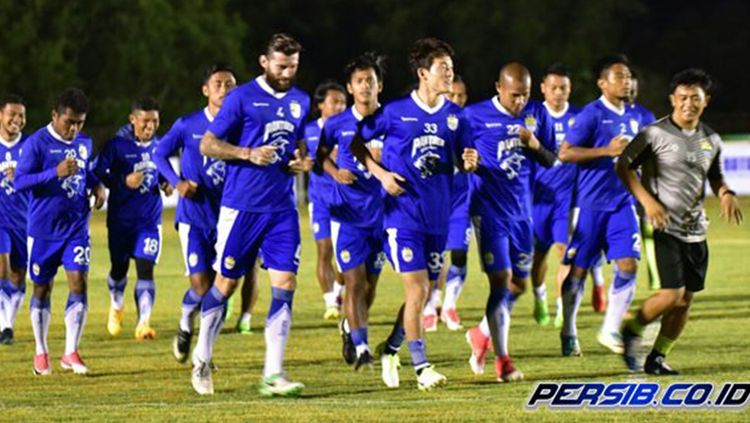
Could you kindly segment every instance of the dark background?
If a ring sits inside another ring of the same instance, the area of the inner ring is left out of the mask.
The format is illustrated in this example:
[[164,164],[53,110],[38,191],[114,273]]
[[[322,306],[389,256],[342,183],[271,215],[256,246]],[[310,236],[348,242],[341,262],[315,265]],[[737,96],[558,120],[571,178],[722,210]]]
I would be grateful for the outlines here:
[[640,75],[641,101],[659,116],[668,112],[667,83],[674,72],[689,66],[703,67],[713,75],[716,85],[705,120],[722,133],[750,132],[750,114],[745,103],[750,96],[750,79],[746,73],[750,59],[749,6],[740,0],[689,1],[601,0],[544,1],[540,0],[481,1],[315,0],[300,1],[180,0],[83,0],[72,2],[45,0],[26,1],[0,0],[0,93],[17,93],[28,99],[28,133],[47,123],[52,99],[62,88],[72,85],[85,89],[92,102],[86,129],[100,145],[116,127],[126,122],[130,101],[138,95],[152,95],[162,103],[162,132],[166,131],[176,117],[204,106],[200,77],[204,67],[214,61],[226,61],[236,68],[243,83],[259,72],[257,58],[271,33],[279,31],[291,32],[304,46],[297,83],[310,92],[323,78],[341,79],[341,69],[350,58],[366,50],[376,50],[389,56],[384,101],[403,93],[412,80],[405,60],[412,42],[419,37],[436,36],[450,42],[457,52],[456,69],[468,83],[471,102],[494,95],[493,82],[502,63],[516,59],[527,65],[535,76],[533,96],[539,99],[538,76],[547,65],[560,60],[574,71],[573,102],[582,104],[599,96],[591,69],[601,55],[621,52],[628,55]]

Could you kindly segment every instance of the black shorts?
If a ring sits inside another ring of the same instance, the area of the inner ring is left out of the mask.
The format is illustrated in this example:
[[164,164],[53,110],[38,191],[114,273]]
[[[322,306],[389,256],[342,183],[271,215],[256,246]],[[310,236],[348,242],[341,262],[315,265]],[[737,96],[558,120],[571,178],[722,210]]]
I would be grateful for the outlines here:
[[654,240],[656,261],[661,288],[666,289],[676,289],[685,287],[687,291],[696,292],[703,290],[705,286],[705,279],[708,263],[708,249],[706,241],[691,243],[684,242],[673,236],[660,231],[654,231]]

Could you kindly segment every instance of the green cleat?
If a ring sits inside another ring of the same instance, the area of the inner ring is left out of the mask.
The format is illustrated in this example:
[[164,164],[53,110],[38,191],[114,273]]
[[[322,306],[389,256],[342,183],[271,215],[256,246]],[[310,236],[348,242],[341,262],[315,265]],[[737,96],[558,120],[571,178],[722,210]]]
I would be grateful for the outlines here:
[[227,305],[227,309],[226,313],[225,320],[229,319],[233,316],[234,296],[233,296],[228,299]]
[[543,299],[539,298],[535,298],[534,305],[534,318],[537,323],[542,326],[546,326],[550,323],[550,319],[548,307],[547,302]]
[[269,377],[262,378],[258,386],[258,391],[261,395],[269,397],[296,397],[300,396],[304,388],[304,384],[287,380],[284,374],[280,373]]
[[237,323],[236,328],[236,332],[240,334],[247,335],[252,334],[252,332],[250,322],[242,319],[240,319]]

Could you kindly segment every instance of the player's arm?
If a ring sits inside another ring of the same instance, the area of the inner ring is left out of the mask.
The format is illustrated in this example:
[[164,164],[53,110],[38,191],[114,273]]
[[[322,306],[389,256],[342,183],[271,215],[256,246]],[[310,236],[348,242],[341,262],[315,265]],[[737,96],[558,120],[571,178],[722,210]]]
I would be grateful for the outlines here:
[[287,164],[288,171],[294,174],[306,172],[310,171],[313,164],[312,160],[309,156],[307,146],[304,138],[299,138],[296,143],[297,146],[293,153],[293,157]]
[[335,138],[330,134],[325,124],[321,132],[317,150],[315,153],[316,160],[313,170],[318,174],[325,172],[331,176],[337,183],[349,185],[353,183],[356,179],[353,173],[347,169],[340,169],[331,156],[337,145]]
[[364,164],[367,169],[382,185],[388,194],[395,196],[402,194],[405,190],[397,182],[404,182],[405,178],[397,173],[388,171],[383,167],[375,159],[370,151],[366,146],[366,142],[358,131],[354,137],[350,145],[350,150],[360,163]]
[[106,199],[106,191],[104,186],[94,171],[98,160],[96,158],[90,162],[86,174],[86,186],[90,196],[94,197],[94,208],[98,210],[102,208]]
[[522,143],[531,153],[535,160],[547,169],[553,166],[557,158],[553,152],[546,148],[546,147],[534,134],[534,133],[525,128],[521,128],[519,135]]
[[709,168],[707,175],[708,180],[713,192],[720,200],[720,215],[725,218],[728,222],[740,225],[744,219],[735,192],[729,188],[724,178],[721,161],[721,150],[719,150],[713,160]]
[[25,146],[24,150],[20,156],[18,165],[15,175],[15,188],[19,191],[36,187],[36,186],[45,184],[57,178],[61,179],[77,173],[78,169],[75,159],[65,159],[56,166],[48,169],[41,169],[42,165],[41,155],[37,150],[35,144]]
[[628,144],[628,140],[627,136],[620,134],[611,139],[609,144],[604,147],[590,147],[592,148],[577,146],[573,145],[567,141],[563,141],[558,152],[558,157],[562,162],[569,163],[584,163],[593,160],[605,157],[618,157]]
[[463,112],[459,117],[458,132],[454,149],[455,166],[462,172],[468,173],[476,171],[479,165],[480,157],[474,143],[474,138],[470,118],[467,116],[465,108]]

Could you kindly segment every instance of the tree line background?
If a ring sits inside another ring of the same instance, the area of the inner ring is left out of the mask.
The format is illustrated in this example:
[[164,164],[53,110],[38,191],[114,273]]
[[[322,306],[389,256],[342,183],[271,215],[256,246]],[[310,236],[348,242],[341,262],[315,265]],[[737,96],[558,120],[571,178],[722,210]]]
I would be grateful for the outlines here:
[[100,146],[126,120],[130,103],[135,96],[152,95],[162,103],[162,134],[176,118],[206,104],[200,92],[202,68],[215,61],[227,62],[237,70],[241,83],[259,73],[258,56],[271,33],[283,31],[293,34],[304,46],[297,83],[308,92],[327,77],[342,81],[341,69],[351,57],[370,49],[389,56],[383,100],[403,94],[413,81],[406,62],[411,43],[417,38],[435,35],[451,43],[457,52],[456,69],[468,83],[470,102],[492,96],[500,65],[514,59],[527,65],[535,76],[533,96],[538,99],[539,74],[551,63],[561,61],[573,70],[573,102],[582,104],[599,96],[591,67],[601,55],[621,52],[628,55],[640,75],[641,101],[659,116],[668,112],[668,83],[672,73],[689,66],[700,66],[712,73],[717,86],[705,119],[722,132],[750,132],[750,115],[745,104],[750,95],[750,79],[745,75],[750,59],[750,8],[744,1],[728,0],[701,1],[591,0],[546,1],[542,0],[356,0],[284,0],[258,1],[226,0],[81,0],[66,2],[51,0],[0,0],[0,93],[18,93],[28,101],[28,132],[47,123],[54,95],[67,86],[79,86],[90,96],[91,106],[86,129]]

